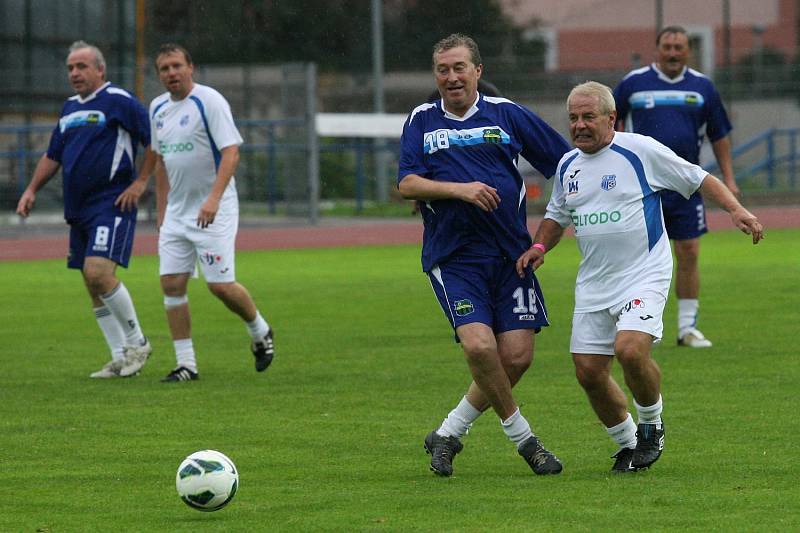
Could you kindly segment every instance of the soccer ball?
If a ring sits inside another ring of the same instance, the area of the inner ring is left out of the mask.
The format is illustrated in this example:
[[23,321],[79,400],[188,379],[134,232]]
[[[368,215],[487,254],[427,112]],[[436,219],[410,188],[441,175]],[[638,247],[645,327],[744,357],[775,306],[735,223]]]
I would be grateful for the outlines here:
[[209,512],[218,510],[224,507],[233,499],[238,487],[238,472],[232,461],[226,455],[214,450],[202,450],[191,454],[180,464],[176,476],[176,488],[181,498],[188,506],[201,511]]

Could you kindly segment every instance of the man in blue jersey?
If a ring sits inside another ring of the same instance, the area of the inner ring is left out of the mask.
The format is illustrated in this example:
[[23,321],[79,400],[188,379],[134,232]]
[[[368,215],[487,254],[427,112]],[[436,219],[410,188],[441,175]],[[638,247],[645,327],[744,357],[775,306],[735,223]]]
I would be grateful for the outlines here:
[[[732,129],[719,95],[710,79],[686,66],[690,51],[686,30],[678,26],[669,26],[660,31],[657,37],[657,61],[649,66],[632,71],[620,83],[614,92],[618,114],[618,128],[650,136],[672,149],[677,155],[695,164],[699,164],[700,150],[704,136],[708,136],[722,174],[724,184],[738,197],[739,191],[734,178],[729,133]],[[673,191],[664,191],[661,196],[668,235],[673,241],[677,263],[675,288],[678,299],[678,345],[698,348],[709,347],[713,344],[697,328],[699,285],[698,257],[699,253],[699,237],[707,231],[703,197],[696,191],[688,200]]]
[[91,375],[94,379],[133,376],[141,369],[153,349],[142,332],[129,292],[115,274],[117,265],[127,267],[131,254],[135,231],[138,199],[144,191],[155,159],[148,155],[137,180],[134,167],[137,145],[150,146],[150,133],[146,110],[133,95],[105,80],[106,66],[100,49],[81,41],[71,44],[67,61],[69,80],[77,94],[65,101],[59,122],[53,131],[48,149],[38,162],[32,180],[18,202],[17,213],[26,218],[34,206],[36,194],[61,168],[63,179],[64,216],[70,227],[68,268],[80,269],[94,307],[95,317],[111,351],[112,360]]
[[429,433],[423,443],[431,457],[431,470],[440,476],[451,476],[453,457],[462,450],[461,439],[481,413],[491,407],[499,417],[503,430],[536,474],[558,474],[563,468],[558,458],[543,447],[520,410],[511,392],[533,360],[534,332],[549,324],[540,287],[531,269],[517,275],[514,262],[532,245],[526,222],[525,187],[516,165],[520,154],[545,176],[553,176],[557,161],[569,148],[565,140],[531,111],[505,98],[488,97],[477,92],[483,68],[477,44],[467,36],[454,34],[438,42],[433,48],[433,70],[441,100],[416,106],[407,120],[402,134],[398,181],[399,192],[406,198],[422,201],[424,228],[422,267],[429,277],[434,291],[462,346],[473,380],[463,398],[444,420],[439,428]]
[[[561,159],[548,208],[534,238],[535,244],[517,261],[520,274],[531,265],[537,269],[544,261],[544,252],[557,245],[566,227],[573,225],[582,258],[577,277],[570,349],[577,377],[591,405],[610,437],[619,445],[612,472],[625,473],[649,467],[660,457],[664,444],[660,369],[651,356],[652,344],[660,340],[663,330],[662,318],[672,274],[672,259],[662,217],[660,191],[673,190],[686,198],[699,189],[728,212],[734,225],[758,243],[763,236],[763,229],[756,217],[744,208],[722,182],[648,136],[613,131],[617,116],[611,89],[597,82],[587,82],[572,89],[567,101],[571,137],[576,148]],[[632,421],[627,398],[610,373],[614,356],[618,359],[638,413],[638,425]]]
[[159,232],[159,271],[167,317],[176,357],[176,367],[161,381],[176,382],[196,380],[199,376],[191,329],[188,295],[188,282],[198,261],[209,290],[244,321],[251,340],[250,349],[255,359],[255,369],[261,373],[271,364],[274,354],[273,331],[260,313],[247,289],[235,278],[235,242],[239,218],[238,198],[233,175],[239,160],[239,149],[242,139],[234,123],[228,101],[213,88],[195,83],[193,79],[194,66],[188,51],[178,44],[164,44],[155,56],[157,73],[167,92],[155,98],[150,105],[152,148],[157,155],[156,185]]

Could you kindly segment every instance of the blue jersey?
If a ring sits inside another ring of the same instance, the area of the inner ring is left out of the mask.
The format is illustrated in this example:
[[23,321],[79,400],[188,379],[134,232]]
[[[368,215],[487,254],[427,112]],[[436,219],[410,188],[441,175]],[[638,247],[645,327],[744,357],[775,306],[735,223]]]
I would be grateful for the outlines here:
[[712,143],[725,137],[732,128],[718,93],[710,80],[700,72],[687,68],[678,77],[671,79],[662,73],[653,64],[633,71],[626,75],[614,91],[618,118],[626,122],[626,130],[652,137],[673,150],[676,154],[694,164],[698,164],[700,150],[705,134]]
[[422,256],[423,271],[428,272],[437,264],[460,252],[489,256],[504,256],[514,260],[531,246],[531,240],[526,221],[525,185],[516,165],[520,154],[547,178],[552,176],[562,155],[571,149],[564,138],[528,109],[504,98],[480,96],[476,103],[464,117],[457,117],[443,110],[441,101],[421,105],[415,108],[405,123],[401,140],[401,155],[399,164],[398,183],[407,175],[416,174],[431,180],[464,183],[479,181],[497,189],[501,202],[496,210],[487,213],[474,205],[455,199],[432,200],[423,204],[424,233]]
[[62,165],[65,220],[73,220],[90,210],[96,210],[112,204],[116,197],[130,185],[134,178],[134,166],[137,145],[150,146],[149,122],[146,110],[137,99],[124,90],[107,82],[96,91],[84,99],[77,95],[70,98],[64,104],[59,122],[52,134],[46,156]]

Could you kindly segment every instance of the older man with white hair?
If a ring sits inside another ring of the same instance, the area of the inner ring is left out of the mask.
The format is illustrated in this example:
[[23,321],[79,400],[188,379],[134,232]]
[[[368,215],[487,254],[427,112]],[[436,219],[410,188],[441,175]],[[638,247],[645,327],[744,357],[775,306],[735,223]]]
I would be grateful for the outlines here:
[[[616,114],[614,98],[609,88],[594,81],[575,86],[567,100],[570,134],[575,148],[561,159],[546,214],[535,235],[533,246],[516,263],[521,276],[527,266],[540,267],[546,253],[558,243],[566,227],[573,224],[582,259],[577,276],[572,331],[570,345],[577,378],[596,414],[620,449],[614,456],[613,472],[630,472],[649,467],[661,456],[664,443],[660,369],[651,356],[651,346],[662,338],[663,314],[672,275],[672,258],[664,224],[659,190],[674,190],[687,197],[698,190],[728,211],[735,226],[751,236],[754,245],[763,237],[763,229],[756,217],[744,208],[722,182],[650,137],[615,131]],[[638,427],[629,412],[626,395],[610,374],[615,355],[621,365],[638,413]]]

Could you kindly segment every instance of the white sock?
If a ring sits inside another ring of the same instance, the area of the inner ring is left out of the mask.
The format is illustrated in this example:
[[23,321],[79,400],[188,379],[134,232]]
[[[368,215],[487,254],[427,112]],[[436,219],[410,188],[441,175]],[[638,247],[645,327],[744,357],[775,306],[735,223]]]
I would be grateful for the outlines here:
[[662,398],[660,394],[658,401],[654,404],[650,406],[640,406],[634,398],[634,402],[638,415],[638,423],[656,424],[659,425],[662,423],[661,417],[662,411]]
[[534,435],[528,422],[521,414],[519,408],[508,419],[501,422],[504,431],[510,440],[515,443],[518,447],[529,438]]
[[253,341],[261,341],[266,336],[269,331],[269,325],[258,311],[254,320],[250,322],[245,322],[248,331]]
[[177,367],[185,367],[194,372],[197,372],[197,367],[194,349],[192,339],[188,338],[189,339],[181,339],[173,341],[173,343],[176,355]]
[[109,347],[111,354],[113,360],[121,360],[124,356],[125,335],[119,323],[107,307],[101,306],[94,309],[95,317],[100,328]]
[[132,300],[128,291],[121,281],[112,291],[105,295],[101,295],[100,298],[108,309],[112,312],[124,332],[126,345],[139,345],[144,344],[145,339],[139,324],[137,315]]
[[634,422],[631,414],[627,412],[627,418],[622,422],[612,427],[607,427],[606,430],[610,437],[621,447],[634,449],[636,446],[637,440],[636,435],[637,427]]
[[437,432],[440,436],[447,437],[461,437],[467,434],[473,423],[482,413],[470,404],[465,396],[453,410],[448,415],[444,420]]
[[699,304],[699,299],[678,299],[678,332],[679,338],[683,336],[692,328],[696,327]]

